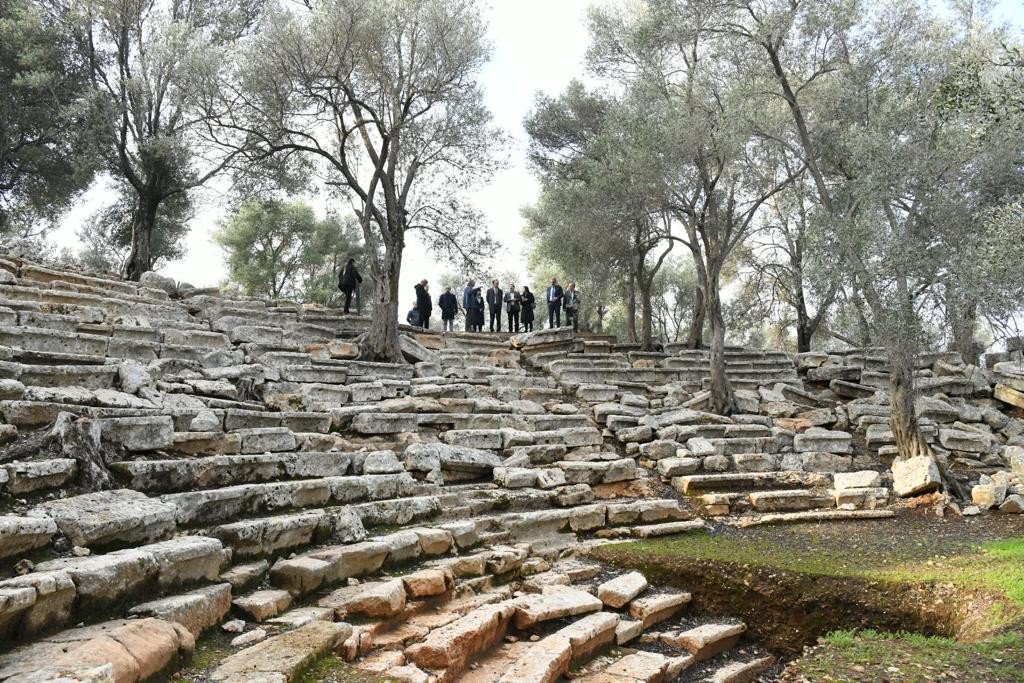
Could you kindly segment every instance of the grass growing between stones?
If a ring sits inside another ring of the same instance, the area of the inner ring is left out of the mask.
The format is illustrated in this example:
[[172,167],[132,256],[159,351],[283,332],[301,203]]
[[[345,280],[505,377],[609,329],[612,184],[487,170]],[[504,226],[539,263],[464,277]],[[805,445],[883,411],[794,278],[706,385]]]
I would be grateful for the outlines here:
[[862,683],[884,681],[904,683],[931,683],[935,681],[984,681],[990,683],[1024,683],[1024,636],[1018,633],[1007,633],[975,644],[964,644],[948,638],[924,636],[910,633],[888,633],[865,630],[861,631],[836,631],[825,637],[821,645],[814,648],[787,670],[784,680],[833,681],[839,683]]
[[332,655],[328,655],[319,660],[311,666],[297,679],[297,683],[399,683],[393,679],[372,675],[357,671],[339,657]]

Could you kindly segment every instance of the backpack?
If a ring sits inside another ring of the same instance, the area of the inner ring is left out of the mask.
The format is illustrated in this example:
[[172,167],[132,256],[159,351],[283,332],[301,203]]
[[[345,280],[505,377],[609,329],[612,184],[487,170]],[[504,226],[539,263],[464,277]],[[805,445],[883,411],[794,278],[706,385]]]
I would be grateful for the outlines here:
[[408,313],[406,319],[408,324],[415,326],[420,326],[420,316],[418,311],[414,306]]

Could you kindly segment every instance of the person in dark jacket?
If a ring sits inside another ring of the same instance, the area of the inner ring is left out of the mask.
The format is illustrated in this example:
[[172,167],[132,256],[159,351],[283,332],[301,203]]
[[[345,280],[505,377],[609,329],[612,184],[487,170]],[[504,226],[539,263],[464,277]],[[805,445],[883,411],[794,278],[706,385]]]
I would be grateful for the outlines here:
[[454,319],[458,310],[458,304],[456,296],[453,294],[450,287],[446,287],[444,292],[440,296],[438,300],[438,305],[442,314],[442,331],[454,331]]
[[521,296],[521,317],[522,327],[524,332],[533,332],[534,317],[535,297],[528,286],[524,286]]
[[572,327],[574,331],[578,331],[578,319],[581,300],[575,282],[571,282],[565,291],[563,297],[563,302],[566,318],[566,325]]
[[339,289],[345,295],[344,312],[346,314],[350,313],[350,308],[352,295],[359,285],[363,280],[355,264],[355,260],[350,258],[341,272],[339,276]]
[[510,283],[509,290],[505,293],[504,298],[505,305],[508,321],[508,331],[511,333],[518,333],[520,329],[521,296],[514,283]]
[[470,278],[463,290],[463,297],[462,306],[466,313],[465,331],[473,331],[473,320],[474,316],[470,312],[474,310],[474,297],[473,293],[476,287],[474,278]]
[[561,315],[562,301],[564,294],[563,289],[558,283],[556,278],[552,278],[550,285],[547,290],[546,298],[549,316],[549,329],[561,326]]
[[498,280],[492,280],[492,286],[487,292],[486,299],[489,315],[489,329],[491,333],[495,332],[495,325],[497,325],[497,332],[501,332],[501,324],[503,301],[504,294],[499,285]]
[[424,329],[429,329],[429,321],[432,311],[432,304],[428,289],[428,281],[425,279],[415,286],[416,298],[416,309],[419,315],[419,325]]
[[476,287],[472,290],[471,297],[473,306],[472,311],[472,323],[471,331],[478,332],[482,332],[484,321],[484,299],[480,287]]

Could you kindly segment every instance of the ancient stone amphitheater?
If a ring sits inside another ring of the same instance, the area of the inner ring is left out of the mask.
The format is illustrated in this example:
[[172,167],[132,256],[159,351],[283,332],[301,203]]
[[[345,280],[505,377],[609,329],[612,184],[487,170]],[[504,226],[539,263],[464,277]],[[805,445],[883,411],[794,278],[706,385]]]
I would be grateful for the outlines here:
[[[641,353],[604,338],[553,330],[516,338],[403,330],[404,365],[353,361],[367,319],[285,302],[229,298],[150,276],[141,284],[45,268],[9,256],[0,259],[0,672],[1,682],[164,680],[191,666],[191,680],[273,683],[300,680],[309,666],[331,653],[368,676],[400,681],[553,681],[565,676],[591,683],[688,680],[751,681],[771,674],[776,660],[737,619],[688,610],[691,594],[649,585],[642,574],[612,570],[586,557],[590,547],[616,539],[659,537],[727,524],[740,525],[891,516],[899,496],[925,493],[938,483],[927,466],[893,472],[883,361],[871,350],[789,357],[782,353],[729,349],[729,371],[743,411],[730,419],[703,412],[706,355],[669,346],[664,353]],[[937,449],[958,477],[975,488],[976,512],[1024,508],[1021,485],[1024,382],[1015,351],[982,371],[947,353],[921,359],[919,413]],[[225,646],[199,666],[188,658],[212,638]]]

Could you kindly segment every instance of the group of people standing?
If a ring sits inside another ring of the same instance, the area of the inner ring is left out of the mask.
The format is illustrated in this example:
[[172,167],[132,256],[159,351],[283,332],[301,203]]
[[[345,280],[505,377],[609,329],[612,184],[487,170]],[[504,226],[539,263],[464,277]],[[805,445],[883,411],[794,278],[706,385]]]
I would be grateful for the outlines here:
[[[498,280],[493,280],[490,288],[484,292],[471,277],[462,291],[461,309],[465,312],[465,331],[482,332],[486,313],[490,332],[501,332],[503,316],[507,321],[507,330],[514,333],[534,331],[536,297],[527,285],[520,290],[514,283],[510,283],[507,290],[502,290]],[[562,323],[562,312],[565,312],[566,325],[578,331],[578,316],[581,296],[572,282],[564,290],[553,277],[546,293],[546,301],[548,310],[549,328],[560,327]],[[427,329],[434,308],[429,291],[428,280],[423,280],[415,286],[416,304],[409,314],[407,322]],[[446,287],[444,292],[438,297],[437,306],[441,312],[443,331],[454,331],[454,320],[460,309],[460,303],[450,287]]]
[[[465,331],[483,332],[485,307],[488,313],[490,332],[501,332],[503,313],[507,320],[508,332],[529,332],[534,330],[536,298],[527,285],[520,291],[514,283],[509,283],[507,291],[501,289],[499,281],[494,279],[485,295],[470,277],[462,293],[461,307],[465,313]],[[545,294],[548,313],[549,328],[562,327],[562,311],[567,325],[578,331],[578,318],[581,299],[574,281],[564,289],[553,277]],[[415,304],[407,317],[407,323],[428,329],[433,309],[428,280],[424,279],[415,285]],[[349,259],[339,275],[339,288],[345,296],[344,312],[349,314],[352,296],[363,280],[353,259]],[[438,298],[437,305],[441,312],[443,331],[454,331],[454,320],[460,308],[459,300],[448,286]]]

